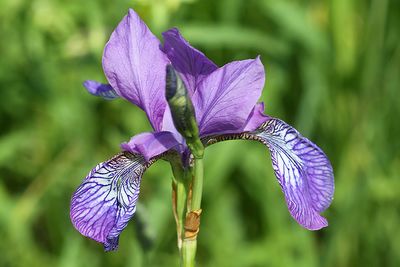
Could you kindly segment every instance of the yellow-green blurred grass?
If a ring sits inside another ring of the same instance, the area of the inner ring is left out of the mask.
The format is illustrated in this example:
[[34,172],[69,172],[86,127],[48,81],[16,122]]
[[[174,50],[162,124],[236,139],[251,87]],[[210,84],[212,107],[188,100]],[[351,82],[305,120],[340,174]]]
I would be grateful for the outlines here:
[[203,216],[198,255],[199,266],[352,266],[400,266],[400,159],[399,155],[400,77],[400,46],[398,30],[400,26],[400,2],[393,0],[352,1],[348,0],[314,1],[209,0],[121,1],[1,0],[0,8],[0,266],[42,267],[49,266],[177,266],[174,226],[171,208],[169,166],[164,162],[158,163],[145,174],[137,214],[121,237],[119,252],[104,254],[101,246],[79,235],[69,222],[69,198],[86,173],[99,162],[118,152],[120,143],[136,133],[151,130],[142,112],[123,100],[107,102],[90,96],[80,85],[84,79],[104,80],[101,67],[101,53],[108,36],[129,7],[134,7],[157,35],[169,27],[178,26],[190,42],[201,49],[213,60],[220,65],[232,60],[254,57],[260,53],[267,72],[267,82],[262,98],[270,115],[282,118],[318,144],[329,155],[335,171],[336,193],[332,206],[326,213],[331,226],[319,232],[309,232],[297,225],[289,216],[279,187],[273,175],[267,151],[260,145],[240,141],[216,145],[207,150]]

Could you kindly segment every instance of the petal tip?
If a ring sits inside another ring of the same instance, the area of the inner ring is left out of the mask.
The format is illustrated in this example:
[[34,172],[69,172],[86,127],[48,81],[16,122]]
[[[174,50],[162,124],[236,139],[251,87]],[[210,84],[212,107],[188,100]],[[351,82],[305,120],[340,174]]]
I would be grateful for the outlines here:
[[263,71],[264,70],[264,66],[261,60],[261,56],[259,54],[253,61],[255,64],[261,67],[262,67]]
[[116,251],[118,249],[119,245],[119,236],[112,238],[107,238],[107,239],[103,244],[104,251],[107,252]]
[[321,230],[321,229],[326,227],[328,226],[328,222],[326,218],[323,217],[318,214],[317,218],[314,220],[309,223],[311,224],[306,225],[302,225],[307,229],[313,231]]
[[162,35],[164,38],[170,35],[179,36],[177,37],[181,36],[181,35],[178,28],[174,27],[171,28],[166,31],[162,32]]
[[136,17],[139,15],[131,8],[128,9],[128,14],[127,15],[131,17],[133,16]]
[[101,83],[93,80],[85,80],[82,84],[89,93],[93,95],[97,96],[99,91],[104,90],[106,90],[105,89],[107,85]]
[[92,82],[92,81],[89,80],[85,80],[82,84],[87,90],[89,93],[94,94],[95,94],[96,90],[91,86]]

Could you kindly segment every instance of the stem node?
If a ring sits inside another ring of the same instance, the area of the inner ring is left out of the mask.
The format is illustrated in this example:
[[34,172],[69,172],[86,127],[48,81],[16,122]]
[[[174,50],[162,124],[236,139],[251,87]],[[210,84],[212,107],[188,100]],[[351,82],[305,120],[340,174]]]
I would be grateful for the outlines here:
[[199,231],[200,223],[200,218],[202,210],[200,209],[196,210],[194,210],[187,213],[185,221],[184,230],[184,238],[187,239],[196,239]]

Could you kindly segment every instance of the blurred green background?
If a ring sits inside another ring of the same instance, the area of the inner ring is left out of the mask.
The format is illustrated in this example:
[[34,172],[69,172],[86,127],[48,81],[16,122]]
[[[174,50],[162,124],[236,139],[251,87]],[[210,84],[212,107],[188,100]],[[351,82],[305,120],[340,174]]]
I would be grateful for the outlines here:
[[330,266],[400,266],[400,140],[400,39],[400,2],[394,0],[258,1],[220,0],[115,1],[77,0],[0,0],[0,267],[150,266],[178,266],[175,229],[171,207],[171,185],[168,163],[156,163],[144,176],[137,214],[121,236],[120,249],[113,253],[104,253],[102,246],[81,236],[72,226],[69,219],[69,198],[91,167],[119,152],[119,144],[138,132],[151,130],[143,112],[124,100],[107,102],[89,95],[80,83],[86,79],[105,81],[101,66],[101,56],[104,45],[112,31],[131,6],[136,10],[157,36],[169,27],[178,26],[186,38],[219,65],[238,59],[253,58],[260,53],[267,72],[267,81],[262,98],[268,114],[283,119],[320,146],[330,158],[335,171],[336,191],[332,206],[324,214],[329,220],[329,227],[317,232],[308,231],[300,227],[289,215],[279,186],[274,176],[266,149],[258,144],[238,141],[218,144],[207,149],[202,226],[199,239],[198,266],[295,266],[299,267]]

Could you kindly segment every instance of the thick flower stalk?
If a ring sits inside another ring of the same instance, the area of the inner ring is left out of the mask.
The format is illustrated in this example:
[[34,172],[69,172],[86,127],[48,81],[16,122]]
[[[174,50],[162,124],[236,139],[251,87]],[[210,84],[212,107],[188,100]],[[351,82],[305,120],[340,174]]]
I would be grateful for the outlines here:
[[334,185],[332,166],[323,151],[292,127],[281,120],[265,115],[263,103],[256,103],[262,92],[265,80],[264,68],[259,58],[231,62],[219,68],[202,53],[194,48],[182,37],[177,29],[171,29],[163,33],[163,46],[134,11],[130,9],[110,37],[103,54],[103,69],[109,84],[103,84],[93,81],[86,81],[84,85],[90,93],[108,100],[123,98],[140,107],[147,116],[154,131],[137,135],[121,145],[122,151],[114,157],[99,164],[87,175],[72,197],[70,214],[73,225],[82,234],[103,244],[106,251],[115,250],[118,246],[119,236],[135,213],[143,172],[159,159],[170,161],[173,173],[173,210],[177,225],[178,246],[181,254],[182,266],[193,266],[200,223],[203,176],[203,156],[205,148],[217,142],[238,139],[258,141],[267,147],[270,153],[274,171],[283,192],[291,216],[303,227],[310,230],[317,230],[327,226],[327,220],[319,214],[329,207],[333,197]]

